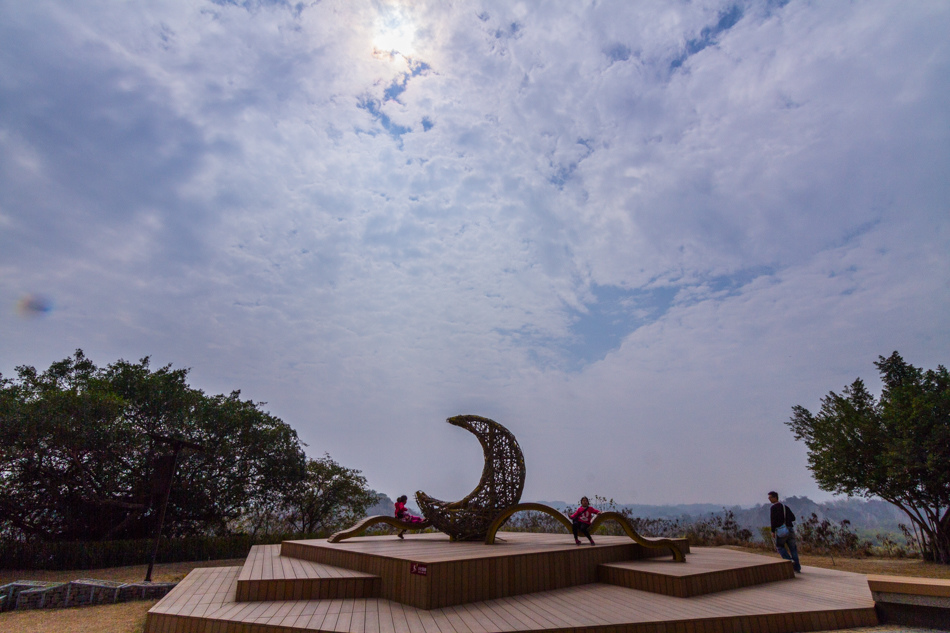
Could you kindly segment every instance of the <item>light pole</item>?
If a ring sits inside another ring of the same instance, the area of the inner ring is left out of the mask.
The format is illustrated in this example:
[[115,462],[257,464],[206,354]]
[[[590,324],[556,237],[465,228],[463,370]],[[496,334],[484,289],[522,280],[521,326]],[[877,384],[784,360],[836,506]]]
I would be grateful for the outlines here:
[[176,466],[179,453],[185,448],[200,452],[206,452],[203,446],[181,439],[165,436],[153,433],[147,433],[155,440],[169,444],[172,449],[171,453],[160,457],[155,460],[155,474],[153,478],[153,494],[160,493],[162,498],[153,546],[148,565],[145,582],[151,582],[152,572],[157,556],[164,519],[169,499]]

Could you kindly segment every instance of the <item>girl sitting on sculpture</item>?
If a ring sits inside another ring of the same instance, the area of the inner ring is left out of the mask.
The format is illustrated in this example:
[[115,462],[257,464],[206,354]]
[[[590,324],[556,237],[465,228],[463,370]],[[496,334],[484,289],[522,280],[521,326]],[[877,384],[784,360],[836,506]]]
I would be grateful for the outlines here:
[[572,529],[576,545],[582,545],[578,537],[579,532],[585,535],[590,542],[591,546],[595,545],[589,531],[594,515],[599,514],[600,511],[590,506],[587,496],[581,498],[581,505],[570,517],[572,520]]
[[[395,518],[406,523],[420,523],[425,522],[423,518],[411,514],[405,505],[408,499],[407,495],[400,495],[395,502]],[[401,529],[397,534],[398,538],[402,539],[406,529]]]

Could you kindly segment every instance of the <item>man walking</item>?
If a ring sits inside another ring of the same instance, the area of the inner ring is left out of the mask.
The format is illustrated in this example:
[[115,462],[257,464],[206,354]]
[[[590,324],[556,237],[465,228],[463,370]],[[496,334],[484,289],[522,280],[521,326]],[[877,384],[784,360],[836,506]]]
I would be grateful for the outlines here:
[[787,506],[779,502],[778,492],[770,491],[767,496],[772,505],[770,509],[771,529],[774,536],[776,549],[783,559],[792,560],[795,573],[802,572],[798,554],[793,524],[795,520],[795,515]]

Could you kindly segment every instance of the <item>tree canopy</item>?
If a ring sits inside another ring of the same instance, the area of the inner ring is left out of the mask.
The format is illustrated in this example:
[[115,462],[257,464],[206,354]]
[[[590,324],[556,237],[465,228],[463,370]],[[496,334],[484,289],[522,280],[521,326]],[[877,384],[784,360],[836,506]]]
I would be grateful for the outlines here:
[[286,491],[298,489],[306,475],[306,460],[296,433],[288,424],[262,410],[262,404],[240,399],[240,392],[211,396],[186,384],[188,370],[165,366],[152,371],[147,357],[135,363],[120,360],[100,369],[79,350],[71,357],[55,363],[42,373],[29,366],[18,366],[16,379],[0,377],[0,536],[8,538],[38,538],[46,540],[84,540],[151,536],[157,504],[156,467],[171,450],[165,438],[177,438],[203,447],[203,451],[184,451],[179,458],[165,522],[165,535],[223,534],[250,507],[284,499]]
[[368,488],[366,480],[359,471],[341,466],[326,453],[322,458],[307,460],[306,477],[303,483],[287,500],[287,520],[293,532],[312,533],[351,525],[364,516],[367,508],[376,503],[379,495]]
[[920,537],[924,554],[941,563],[950,564],[950,376],[944,366],[925,371],[908,363],[895,351],[889,358],[881,356],[876,364],[884,384],[880,398],[875,399],[859,377],[839,395],[831,392],[821,400],[821,409],[814,415],[802,406],[795,406],[788,424],[796,437],[807,445],[809,466],[821,489],[851,496],[876,496],[897,506],[907,515]]

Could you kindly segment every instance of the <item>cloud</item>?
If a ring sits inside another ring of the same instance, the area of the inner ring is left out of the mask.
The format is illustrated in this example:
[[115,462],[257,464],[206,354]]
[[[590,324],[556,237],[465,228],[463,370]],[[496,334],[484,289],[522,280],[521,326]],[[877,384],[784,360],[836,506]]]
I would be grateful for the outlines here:
[[[789,492],[815,493],[801,450],[782,423],[794,403],[812,407],[823,392],[874,374],[872,360],[897,348],[915,364],[946,363],[948,162],[947,10],[941,7],[713,1],[527,5],[366,2],[165,2],[139,4],[44,2],[0,5],[0,297],[13,315],[22,296],[41,296],[56,307],[42,318],[0,320],[0,372],[22,363],[45,366],[81,347],[98,362],[152,355],[155,362],[192,367],[192,381],[212,392],[241,389],[297,428],[313,454],[328,452],[391,494],[423,488],[439,497],[465,494],[478,477],[479,450],[439,421],[458,412],[488,415],[510,426],[529,453],[528,497],[562,499],[597,493],[628,501],[758,501],[763,477],[779,478]],[[382,27],[399,34],[403,52],[379,48]]]

